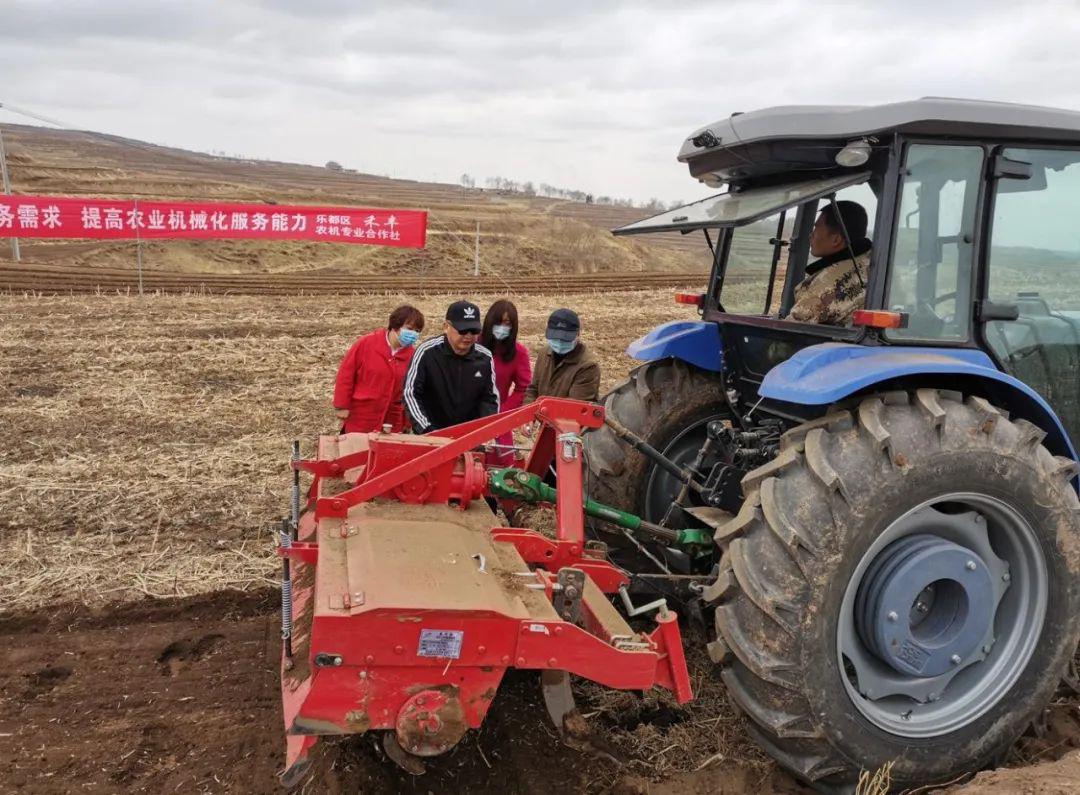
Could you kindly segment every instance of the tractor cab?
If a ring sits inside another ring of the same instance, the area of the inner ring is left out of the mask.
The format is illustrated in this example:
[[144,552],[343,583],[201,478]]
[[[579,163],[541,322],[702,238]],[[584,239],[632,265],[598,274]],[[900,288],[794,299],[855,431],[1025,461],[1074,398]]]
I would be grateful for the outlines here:
[[[789,107],[736,115],[691,134],[677,156],[700,182],[725,189],[715,196],[615,229],[617,235],[663,232],[702,233],[713,255],[708,290],[697,299],[704,320],[721,324],[731,377],[754,401],[765,374],[804,348],[832,341],[859,345],[962,349],[984,353],[995,368],[1029,385],[1058,412],[1069,438],[1080,439],[1080,285],[1080,238],[1072,221],[1080,210],[1080,113],[989,102],[927,99],[877,107]],[[821,209],[836,201],[854,201],[866,210],[872,247],[863,307],[842,325],[798,322],[788,317],[810,261],[810,233]]]
[[[586,437],[590,495],[637,516],[652,530],[694,539],[707,532],[713,545],[660,542],[649,551],[660,578],[701,578],[700,613],[713,616],[717,639],[708,647],[731,696],[764,748],[794,775],[824,790],[851,788],[859,771],[890,765],[895,788],[945,781],[995,759],[1042,712],[1080,641],[1080,518],[1075,441],[1080,439],[1080,232],[1080,112],[951,99],[926,99],[875,107],[784,107],[734,115],[687,136],[677,158],[719,194],[614,230],[619,235],[671,232],[702,235],[713,256],[706,292],[680,299],[698,306],[701,320],[668,322],[632,343],[627,352],[642,363],[603,399],[607,424]],[[814,314],[823,285],[835,285],[837,312]],[[820,224],[828,225],[832,251],[822,257]]]

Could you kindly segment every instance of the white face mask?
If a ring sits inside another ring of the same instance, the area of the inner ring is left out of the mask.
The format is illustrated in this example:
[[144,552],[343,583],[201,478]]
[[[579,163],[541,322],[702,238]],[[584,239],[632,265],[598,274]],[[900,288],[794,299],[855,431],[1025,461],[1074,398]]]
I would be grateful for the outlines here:
[[492,326],[492,332],[495,339],[500,340],[504,340],[508,338],[512,329],[510,325],[503,325],[501,324]]
[[577,339],[568,341],[546,338],[545,340],[550,349],[557,355],[565,355],[572,351],[577,343]]

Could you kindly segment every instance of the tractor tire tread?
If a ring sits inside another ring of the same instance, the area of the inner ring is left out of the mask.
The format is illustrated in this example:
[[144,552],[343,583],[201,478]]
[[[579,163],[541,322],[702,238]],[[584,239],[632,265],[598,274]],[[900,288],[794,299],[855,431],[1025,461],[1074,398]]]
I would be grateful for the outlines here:
[[802,573],[806,576],[805,563],[801,556],[818,557],[822,551],[808,535],[802,532],[794,520],[787,516],[776,494],[776,479],[768,479],[762,483],[758,495],[763,516],[767,527],[780,542]]
[[838,513],[856,517],[874,500],[874,485],[884,477],[904,477],[896,468],[912,465],[912,456],[934,457],[940,450],[993,449],[1006,455],[1037,459],[1039,470],[1055,479],[1069,505],[1080,506],[1072,481],[1078,472],[1074,460],[1052,456],[1041,444],[1044,432],[1025,420],[1013,420],[988,402],[946,390],[919,389],[913,393],[895,392],[864,398],[854,412],[835,412],[785,432],[780,443],[782,462],[774,461],[747,474],[742,482],[746,499],[738,515],[716,534],[723,552],[720,568],[723,587],[706,590],[704,597],[715,605],[718,657],[732,702],[749,718],[748,728],[776,761],[799,778],[820,787],[851,787],[858,775],[858,765],[827,731],[825,715],[814,714],[808,699],[812,681],[819,674],[812,659],[804,657],[801,629],[815,618],[807,607],[809,590],[829,578],[832,566],[844,554],[834,526]]
[[[647,362],[632,370],[627,378],[600,399],[606,414],[662,451],[668,440],[664,437],[678,428],[685,418],[727,411],[719,377],[677,359],[670,358]],[[599,501],[636,514],[642,514],[646,477],[652,462],[617,438],[606,424],[585,436],[589,496]]]

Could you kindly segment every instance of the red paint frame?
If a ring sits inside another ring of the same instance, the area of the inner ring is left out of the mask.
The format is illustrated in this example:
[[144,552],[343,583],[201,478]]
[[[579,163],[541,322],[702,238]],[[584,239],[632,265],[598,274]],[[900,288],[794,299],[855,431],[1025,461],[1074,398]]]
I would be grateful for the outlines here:
[[[400,711],[418,690],[437,690],[458,702],[468,727],[479,727],[507,667],[565,670],[613,688],[639,690],[660,686],[673,690],[680,704],[693,698],[675,613],[665,611],[652,633],[638,637],[632,648],[615,644],[588,600],[583,602],[581,624],[535,617],[523,619],[490,611],[412,610],[406,605],[368,610],[361,604],[343,606],[340,615],[317,614],[305,627],[305,613],[313,616],[314,585],[294,594],[294,648],[303,649],[307,659],[283,662],[282,695],[287,741],[287,771],[299,770],[317,735],[395,729]],[[491,530],[492,542],[513,544],[550,600],[558,570],[569,566],[584,571],[603,593],[613,593],[630,582],[627,573],[585,550],[581,432],[602,426],[604,415],[600,406],[579,401],[545,398],[517,409],[432,433],[449,441],[436,447],[405,435],[370,433],[368,450],[329,460],[299,461],[294,467],[314,474],[308,505],[314,510],[302,517],[298,541],[278,552],[294,561],[297,580],[308,566],[318,566],[317,523],[347,516],[350,508],[378,497],[411,502],[456,502],[463,506],[484,495],[487,479],[475,449],[502,434],[533,421],[541,425],[525,469],[542,475],[554,459],[557,474],[555,539],[522,528],[496,527]],[[457,659],[438,659],[417,655],[422,629],[463,631],[463,644]],[[353,488],[324,497],[322,480],[361,465],[365,468]],[[339,662],[321,667],[314,665],[319,653]]]

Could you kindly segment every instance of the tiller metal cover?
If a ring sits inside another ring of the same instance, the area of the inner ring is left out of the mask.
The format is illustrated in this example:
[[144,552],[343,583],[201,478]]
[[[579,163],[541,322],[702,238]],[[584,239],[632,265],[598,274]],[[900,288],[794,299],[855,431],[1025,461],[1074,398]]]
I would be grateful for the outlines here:
[[[388,730],[408,755],[430,756],[449,750],[469,728],[479,728],[507,667],[545,670],[545,681],[566,671],[613,688],[643,690],[657,685],[673,690],[681,703],[692,696],[675,613],[662,609],[653,633],[636,633],[606,598],[629,582],[628,575],[585,545],[581,433],[603,423],[603,408],[578,401],[545,398],[527,406],[423,436],[375,433],[320,437],[316,460],[294,460],[293,467],[315,476],[293,540],[287,535],[278,552],[287,559],[286,641],[282,664],[282,694],[287,743],[286,780],[296,780],[307,767],[307,753],[319,735]],[[557,479],[555,538],[524,528],[500,527],[483,497],[490,493],[481,447],[501,434],[530,422],[540,425],[525,471],[543,475],[554,460]]]

